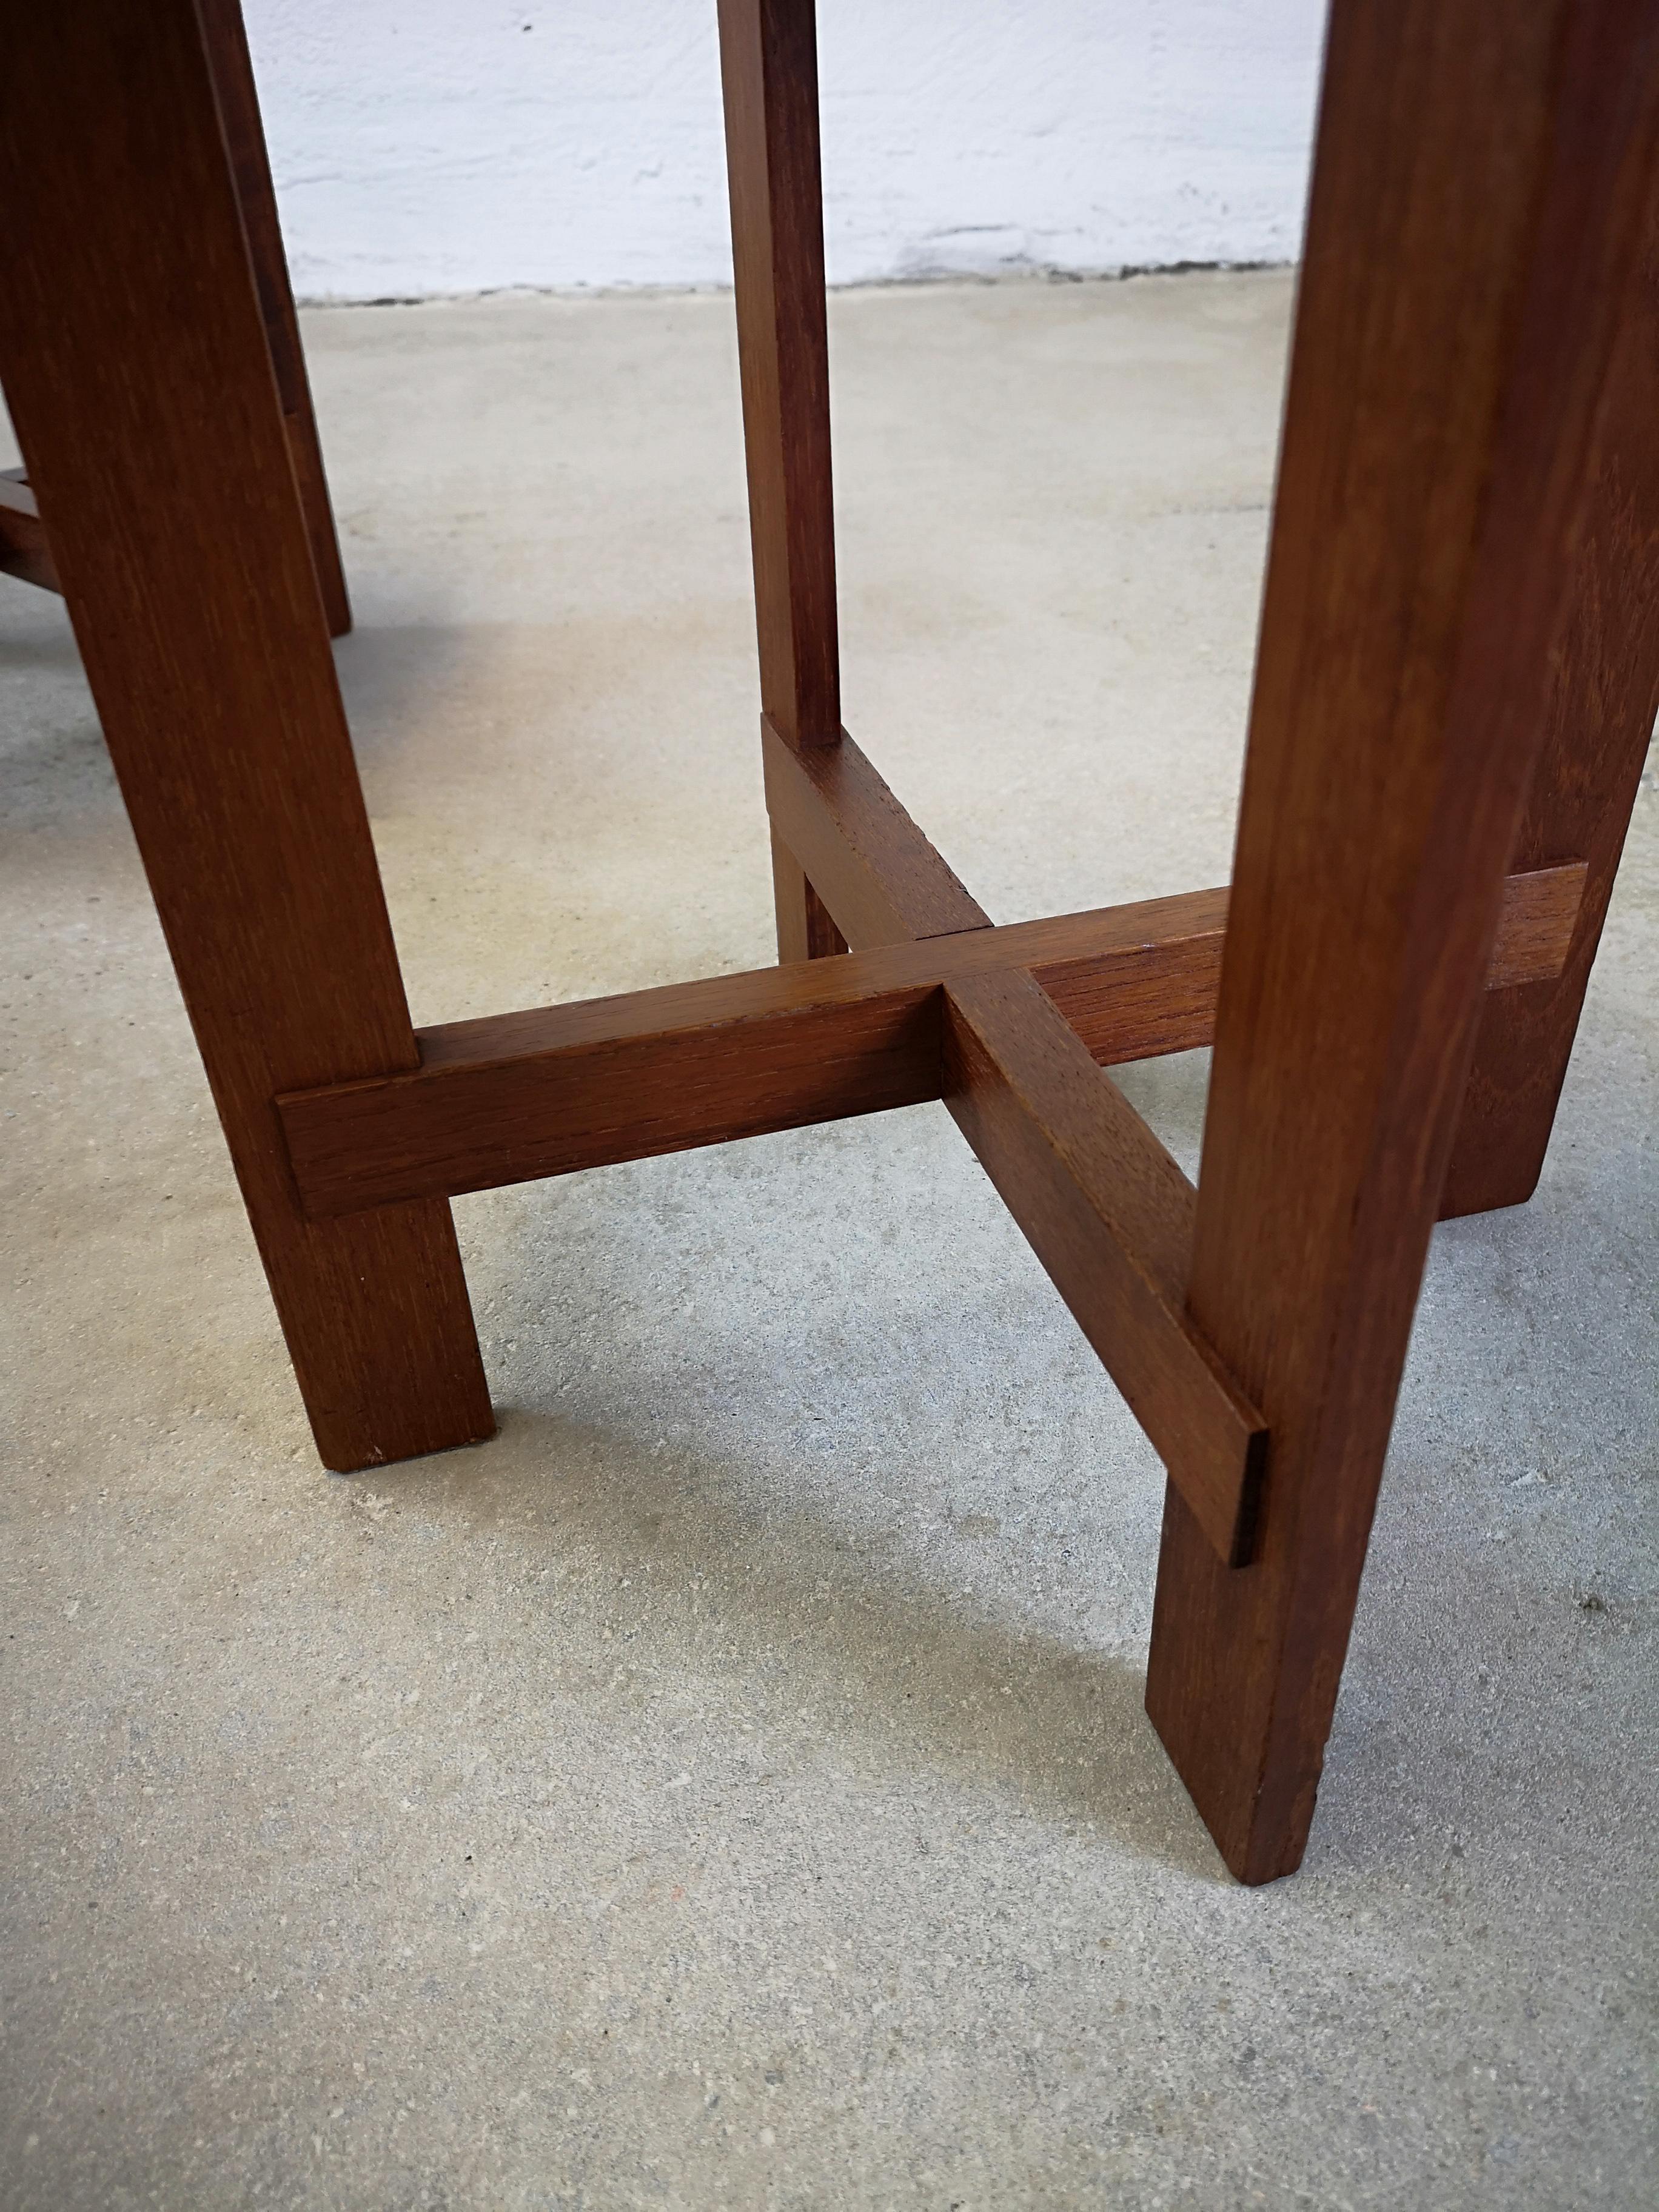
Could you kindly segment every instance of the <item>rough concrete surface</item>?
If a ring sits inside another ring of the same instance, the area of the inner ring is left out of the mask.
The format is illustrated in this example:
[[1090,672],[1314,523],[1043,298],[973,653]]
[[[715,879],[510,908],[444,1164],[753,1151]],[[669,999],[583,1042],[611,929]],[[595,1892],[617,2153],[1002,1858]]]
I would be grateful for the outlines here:
[[[3,583],[6,1532],[0,2198],[8,2208],[988,2207],[1635,2207],[1653,2177],[1656,1547],[1639,1506],[1655,1476],[1659,794],[1644,790],[1543,1188],[1529,1206],[1437,1234],[1310,1850],[1297,1878],[1251,1893],[1228,1879],[1140,1709],[1161,1487],[1157,1462],[938,1107],[465,1200],[456,1207],[502,1431],[489,1447],[342,1481],[317,1466],[61,608]],[[360,625],[337,654],[416,1018],[440,1019],[763,963],[772,949],[730,301],[639,295],[328,312],[307,325]],[[1226,878],[1291,284],[1278,275],[843,294],[833,304],[848,723],[1000,921]],[[1190,1163],[1205,1085],[1197,1056],[1131,1073],[1135,1095]]]

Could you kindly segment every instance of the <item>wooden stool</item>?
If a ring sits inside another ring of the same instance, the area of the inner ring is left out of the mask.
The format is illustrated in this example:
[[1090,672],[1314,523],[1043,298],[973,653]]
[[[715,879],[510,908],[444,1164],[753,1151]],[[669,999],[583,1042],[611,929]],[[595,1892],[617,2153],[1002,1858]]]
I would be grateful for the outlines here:
[[[942,1097],[1169,1468],[1147,1708],[1231,1867],[1251,1882],[1294,1869],[1306,1838],[1432,1221],[1525,1200],[1537,1179],[1656,706],[1659,665],[1655,268],[1640,260],[1659,129],[1659,0],[1334,0],[1232,890],[994,927],[840,726],[812,0],[720,0],[780,966],[769,971],[413,1031],[331,659],[310,423],[239,30],[185,0],[64,0],[9,13],[0,56],[0,367],[56,564],[324,1461],[352,1470],[488,1437],[493,1421],[447,1204],[452,1194]],[[1200,1184],[1195,1190],[1100,1066],[1214,1042]]]
[[[238,0],[198,0],[198,11],[214,89],[233,166],[234,183],[291,458],[330,632],[337,638],[350,632],[351,617],[283,248],[245,27]],[[0,570],[57,592],[58,573],[26,471],[0,471]]]

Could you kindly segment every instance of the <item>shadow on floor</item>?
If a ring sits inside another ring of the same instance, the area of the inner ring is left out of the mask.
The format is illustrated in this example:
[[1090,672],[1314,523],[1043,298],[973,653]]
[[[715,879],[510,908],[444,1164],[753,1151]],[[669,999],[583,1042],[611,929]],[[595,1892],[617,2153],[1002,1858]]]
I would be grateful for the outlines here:
[[723,1674],[787,1696],[775,1728],[805,1710],[845,1738],[848,1761],[922,1764],[1005,1792],[1025,1811],[1097,1826],[1122,1845],[1221,1887],[1229,1880],[1143,1711],[1144,1674],[1116,1653],[1073,1645],[986,1608],[883,1553],[884,1546],[791,1502],[763,1519],[745,1512],[717,1461],[653,1451],[604,1428],[507,1407],[497,1439],[483,1449],[407,1465],[378,1476],[401,1504],[523,1548],[526,1565],[580,1563],[590,1581],[614,1589],[623,1575],[650,1577],[650,1601],[640,1629],[653,1667],[704,1686]]

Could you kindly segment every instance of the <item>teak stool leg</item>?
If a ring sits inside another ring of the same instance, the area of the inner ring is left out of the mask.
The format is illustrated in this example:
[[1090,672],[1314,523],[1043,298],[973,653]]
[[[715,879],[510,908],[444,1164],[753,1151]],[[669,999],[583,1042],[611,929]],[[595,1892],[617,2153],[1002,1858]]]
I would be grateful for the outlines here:
[[[814,0],[720,0],[720,27],[763,709],[790,744],[834,745],[841,741],[841,719]],[[846,951],[845,941],[793,855],[774,830],[772,842],[780,958],[787,962]]]
[[1659,702],[1659,226],[1650,224],[1630,312],[1622,326],[1598,438],[1595,489],[1575,568],[1571,614],[1550,692],[1543,750],[1533,781],[1512,865],[1524,869],[1560,854],[1588,861],[1589,876],[1565,969],[1558,980],[1493,994],[1486,1004],[1440,1210],[1443,1218],[1518,1204],[1531,1197],[1540,1174]]
[[429,1199],[320,1222],[302,1216],[273,1098],[293,1086],[414,1066],[417,1055],[362,803],[198,15],[191,0],[56,0],[6,11],[0,44],[0,373],[51,528],[64,595],[323,1459],[336,1469],[356,1468],[485,1437],[494,1425],[447,1203]]
[[340,637],[350,630],[351,616],[280,226],[258,98],[240,0],[198,0],[209,61],[232,162],[252,269],[316,570],[331,633]]
[[1418,1291],[1468,1063],[1480,982],[1534,757],[1590,477],[1591,435],[1641,226],[1656,115],[1656,8],[1650,0],[1541,0],[1494,11],[1481,0],[1337,0],[1333,9],[1217,1028],[1189,1292],[1193,1316],[1272,1431],[1256,1562],[1230,1573],[1170,1489],[1149,1666],[1147,1707],[1231,1867],[1247,1881],[1292,1871],[1305,1845]]

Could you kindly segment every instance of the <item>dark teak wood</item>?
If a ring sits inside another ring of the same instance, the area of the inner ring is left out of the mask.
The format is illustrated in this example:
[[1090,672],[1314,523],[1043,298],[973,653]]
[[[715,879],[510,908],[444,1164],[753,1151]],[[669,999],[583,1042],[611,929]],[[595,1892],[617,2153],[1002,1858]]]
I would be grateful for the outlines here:
[[775,833],[809,872],[842,939],[837,950],[854,950],[987,927],[990,921],[921,831],[854,742],[842,731],[835,743],[809,747],[791,744],[765,716],[762,719],[763,755],[767,803]]
[[448,1208],[441,1199],[313,1221],[301,1209],[274,1102],[279,1091],[416,1063],[417,1055],[335,674],[312,556],[199,23],[191,0],[63,0],[61,6],[7,10],[0,45],[0,377],[45,510],[64,596],[322,1456],[336,1468],[360,1468],[489,1436],[493,1422]]
[[1596,440],[1595,482],[1571,574],[1570,611],[1549,690],[1543,739],[1511,865],[1528,868],[1569,853],[1589,862],[1589,882],[1563,970],[1484,1008],[1440,1207],[1444,1218],[1523,1203],[1536,1188],[1659,704],[1659,437],[1655,434],[1656,394],[1659,394],[1659,222],[1651,222],[1618,343]]
[[[1108,1065],[1200,1047],[1211,1042],[1228,898],[1217,890],[883,947],[826,963],[787,966],[418,1030],[419,1066],[278,1097],[297,1188],[308,1212],[321,1217],[421,1196],[451,1195],[945,1097],[941,990],[969,977],[1021,968],[1034,975],[1095,1061]],[[1585,871],[1575,865],[1510,878],[1486,984],[1494,992],[1559,975],[1574,933]]]
[[[6,16],[0,52],[0,368],[35,477],[0,486],[0,567],[64,591],[323,1457],[351,1468],[487,1435],[491,1419],[447,1203],[457,1193],[941,1098],[1169,1468],[1147,1707],[1231,1867],[1251,1882],[1290,1871],[1305,1844],[1428,1239],[1436,1213],[1515,1202],[1536,1180],[1659,687],[1659,461],[1647,415],[1659,344],[1659,276],[1639,259],[1659,118],[1659,0],[1336,0],[1332,19],[1232,888],[995,927],[841,726],[813,8],[810,0],[720,0],[769,811],[782,964],[757,973],[412,1031],[327,647],[326,508],[240,23],[231,0],[70,0]],[[1213,1042],[1201,1178],[1192,1185],[1104,1069]]]
[[240,0],[198,0],[210,67],[230,155],[249,254],[316,572],[331,633],[337,638],[350,631],[351,615],[281,231]]
[[1177,1164],[1091,1055],[1032,975],[1007,968],[955,979],[946,985],[945,1099],[966,1138],[1162,1458],[1218,1560],[1232,1568],[1249,1561],[1268,1436],[1262,1417],[1237,1389],[1189,1317],[1185,1302],[1197,1194]]
[[1530,773],[1591,484],[1590,446],[1653,170],[1657,10],[1644,0],[1566,0],[1493,11],[1475,0],[1348,0],[1331,20],[1216,1033],[1190,1282],[1193,1316],[1272,1428],[1255,1564],[1229,1577],[1174,1486],[1167,1510],[1149,1666],[1147,1708],[1231,1868],[1249,1881],[1293,1869],[1306,1841],[1431,1224],[1443,1182],[1505,871]]
[[[233,165],[237,195],[315,570],[331,634],[341,637],[351,629],[351,615],[284,251],[240,0],[197,0],[209,66]],[[35,500],[22,470],[0,475],[0,570],[55,592],[61,589]]]
[[0,471],[0,571],[56,592],[61,588],[34,495],[21,470]]
[[[814,12],[797,0],[718,0],[718,5],[763,712],[791,746],[836,745],[841,712]],[[772,836],[780,959],[789,961],[833,955],[848,948],[830,912],[775,817]]]

